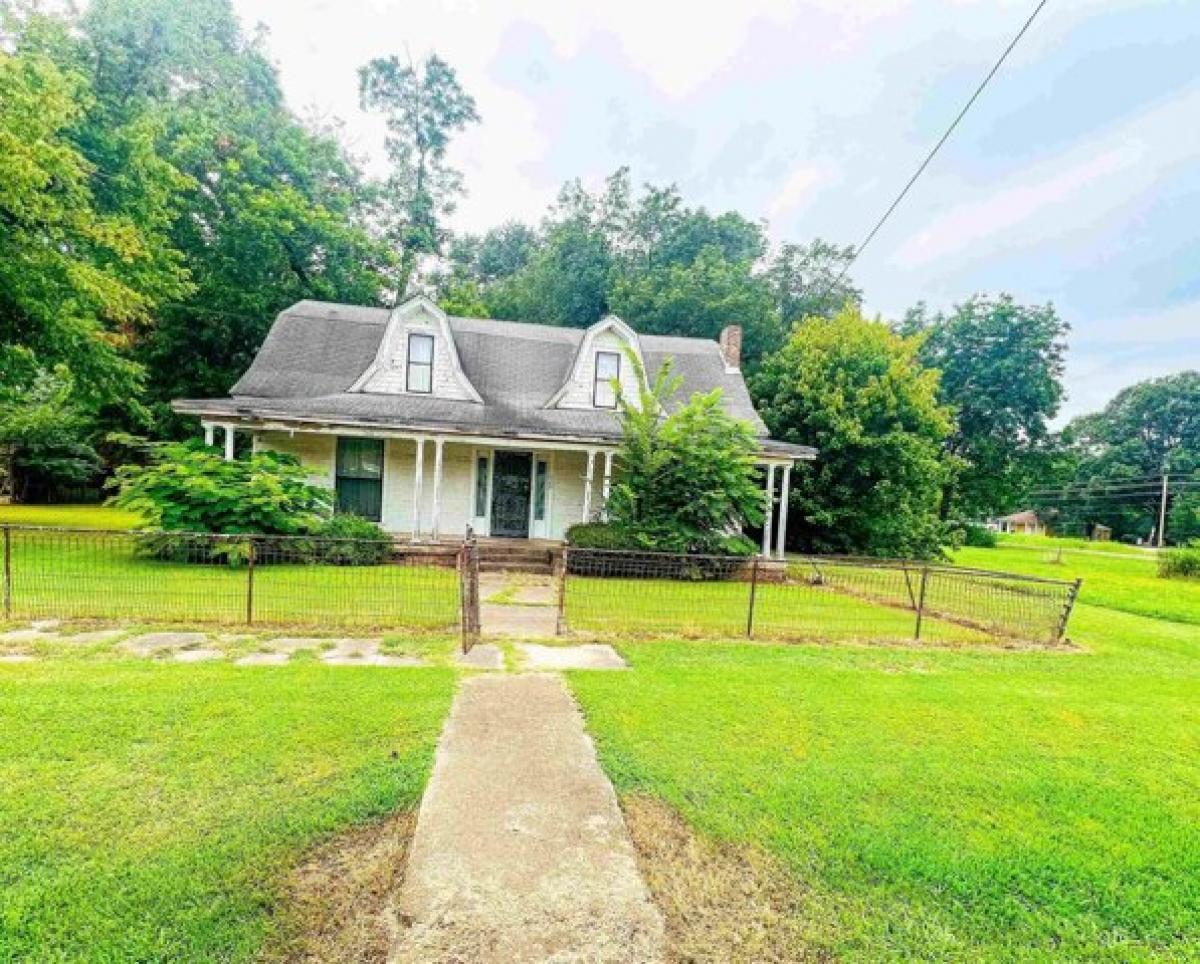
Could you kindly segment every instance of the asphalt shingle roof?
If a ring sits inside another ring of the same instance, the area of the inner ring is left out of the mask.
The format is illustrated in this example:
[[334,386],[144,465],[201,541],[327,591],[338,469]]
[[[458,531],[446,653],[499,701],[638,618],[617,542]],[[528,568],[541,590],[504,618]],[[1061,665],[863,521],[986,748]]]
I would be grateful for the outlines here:
[[[484,400],[484,404],[425,396],[348,391],[375,359],[391,313],[386,309],[302,301],[280,313],[253,363],[225,399],[178,400],[174,406],[181,412],[357,421],[503,435],[539,434],[583,438],[619,438],[619,423],[613,412],[544,407],[567,379],[583,336],[583,330],[517,322],[449,317],[450,324],[464,372]],[[727,372],[717,342],[700,339],[643,335],[638,336],[648,373],[652,376],[669,357],[683,381],[679,399],[721,387],[727,412],[750,422],[764,440],[768,432],[752,404],[741,373]],[[772,442],[782,454],[811,454],[812,449]]]

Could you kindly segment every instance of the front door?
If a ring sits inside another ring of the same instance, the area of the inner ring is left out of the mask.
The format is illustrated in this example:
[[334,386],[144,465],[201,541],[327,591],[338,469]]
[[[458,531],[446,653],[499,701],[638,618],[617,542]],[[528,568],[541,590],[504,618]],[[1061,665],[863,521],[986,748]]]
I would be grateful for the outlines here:
[[525,453],[497,450],[494,454],[492,487],[491,536],[525,538],[529,537],[529,523],[532,471],[532,457],[530,453]]

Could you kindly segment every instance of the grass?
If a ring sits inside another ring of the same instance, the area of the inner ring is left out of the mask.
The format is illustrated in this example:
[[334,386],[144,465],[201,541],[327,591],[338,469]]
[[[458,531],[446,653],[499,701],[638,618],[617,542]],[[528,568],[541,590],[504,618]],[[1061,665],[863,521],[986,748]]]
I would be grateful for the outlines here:
[[1065,579],[1083,578],[1080,601],[1106,608],[1150,617],[1200,625],[1200,581],[1181,579],[1166,580],[1158,576],[1156,554],[1125,546],[1096,550],[1095,544],[1083,543],[1088,548],[1072,548],[1066,543],[1083,541],[1012,537],[995,548],[963,548],[953,554],[953,561],[958,564]]
[[[747,634],[751,585],[740,581],[697,582],[669,580],[610,579],[573,576],[568,579],[565,606],[568,623],[572,630],[609,633],[617,636],[662,635],[689,638],[740,638]],[[840,641],[906,642],[915,639],[915,617],[901,571],[843,568],[835,574],[841,590],[796,578],[784,583],[761,581],[755,589],[754,638],[798,638]],[[931,577],[928,608],[981,622],[1003,614],[995,604],[994,587],[958,587],[945,577]],[[922,621],[921,640],[945,645],[997,644],[997,637],[956,621],[928,616]],[[1031,639],[1046,642],[1062,605],[1049,606],[1022,598],[1020,602]],[[920,579],[913,575],[911,589],[916,593]]]
[[0,916],[0,960],[249,960],[271,935],[287,872],[311,845],[337,832],[416,805],[429,773],[435,741],[451,699],[454,675],[448,670],[331,669],[311,662],[261,670],[230,666],[64,660],[0,667]]
[[625,674],[572,673],[570,679],[595,737],[602,763],[623,797],[649,795],[666,802],[709,839],[767,851],[794,875],[804,896],[805,948],[852,959],[1067,960],[1195,959],[1200,953],[1200,719],[1200,633],[1190,626],[1081,606],[1075,632],[1090,652],[999,652],[665,642],[623,646],[633,671]]
[[141,521],[136,514],[113,508],[99,505],[0,505],[0,524],[115,530],[125,530],[138,527]]
[[[62,534],[18,530],[12,533],[12,567],[11,614],[13,618],[60,618],[123,619],[244,624],[248,614],[249,575],[246,567],[166,562],[138,555],[134,538],[121,534]],[[385,565],[379,566],[261,565],[254,570],[252,618],[256,624],[301,624],[348,627],[450,628],[459,618],[459,577],[453,569],[430,566]]]

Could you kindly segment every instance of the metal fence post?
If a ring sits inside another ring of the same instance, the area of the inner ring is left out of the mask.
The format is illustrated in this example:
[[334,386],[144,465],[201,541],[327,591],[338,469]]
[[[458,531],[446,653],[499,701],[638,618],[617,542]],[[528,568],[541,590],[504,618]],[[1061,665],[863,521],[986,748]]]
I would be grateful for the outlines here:
[[255,547],[254,540],[250,539],[248,543],[247,566],[246,624],[253,625],[254,601],[254,580],[255,558]]
[[1082,578],[1077,578],[1068,591],[1060,617],[1056,625],[1052,642],[1056,643],[1061,642],[1065,632],[1082,584]]
[[748,605],[746,632],[747,638],[753,638],[753,629],[759,569],[759,560],[756,555],[752,564],[751,580]]
[[6,619],[11,617],[12,605],[12,563],[11,540],[11,525],[3,525],[3,567],[4,589],[4,614]]
[[927,565],[922,567],[921,574],[914,640],[920,640],[926,595],[927,583],[929,572],[929,567]]
[[556,635],[564,635],[567,630],[565,614],[565,606],[566,584],[569,569],[567,555],[569,551],[568,547],[564,545],[558,561],[557,600]]

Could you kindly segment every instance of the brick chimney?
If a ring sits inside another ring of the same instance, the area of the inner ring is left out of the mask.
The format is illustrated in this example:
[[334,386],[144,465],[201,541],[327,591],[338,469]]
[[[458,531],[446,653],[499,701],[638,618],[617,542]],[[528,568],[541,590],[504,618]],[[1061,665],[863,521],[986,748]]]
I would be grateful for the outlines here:
[[740,366],[743,332],[742,325],[731,325],[724,328],[721,332],[719,338],[720,349],[727,368],[740,371]]

